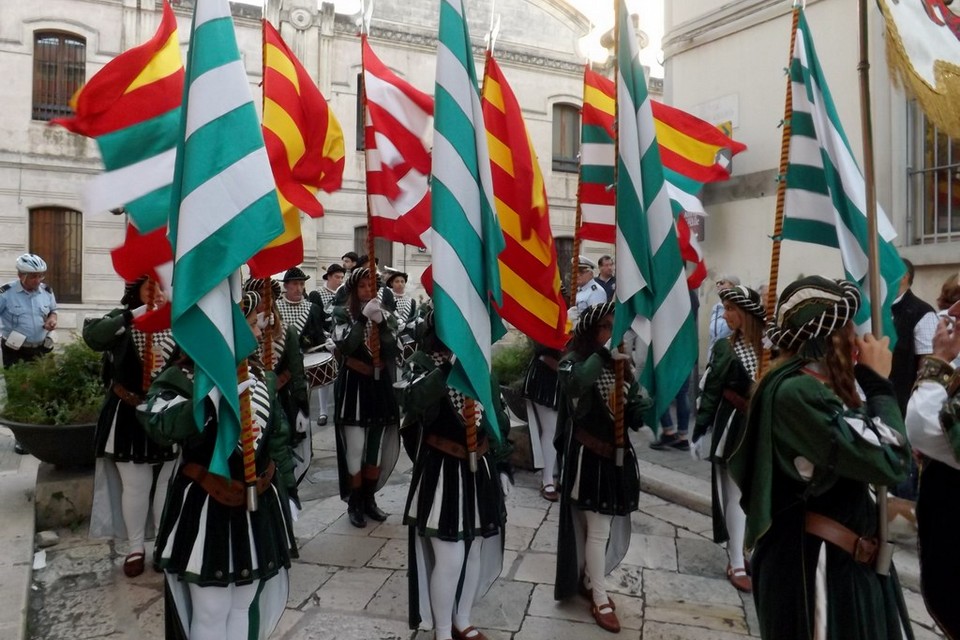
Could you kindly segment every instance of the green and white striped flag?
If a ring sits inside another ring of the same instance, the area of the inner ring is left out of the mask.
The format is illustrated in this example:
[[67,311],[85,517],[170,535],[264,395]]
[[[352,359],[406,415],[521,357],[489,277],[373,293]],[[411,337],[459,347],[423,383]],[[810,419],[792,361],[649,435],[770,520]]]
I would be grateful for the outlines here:
[[[863,302],[855,320],[859,331],[870,330],[868,243],[865,182],[844,132],[814,48],[813,41],[803,11],[800,15],[790,71],[793,107],[784,210],[783,238],[839,248],[846,277],[860,286]],[[896,233],[888,218],[877,205],[877,227],[879,234],[880,290],[883,301],[883,335],[896,339],[890,308],[898,293],[899,280],[906,270],[892,242]]]
[[617,290],[612,344],[619,344],[627,330],[632,328],[649,347],[640,382],[654,398],[654,404],[645,418],[646,423],[656,429],[657,422],[692,371],[698,352],[696,328],[668,192],[655,133],[654,121],[643,68],[640,62],[636,35],[623,0],[618,0],[617,80],[618,158],[616,189],[616,234]]
[[[498,255],[506,244],[495,214],[489,156],[470,38],[462,0],[441,0],[436,76],[432,178],[432,260],[434,284],[433,296],[437,334],[457,358],[449,378],[450,385],[479,402],[486,411],[493,411],[494,399],[491,395],[491,345],[506,331],[490,301],[502,304]],[[496,428],[490,435],[499,441],[500,435]]]
[[208,395],[219,413],[217,440],[210,472],[229,477],[227,459],[238,445],[240,421],[236,366],[255,349],[256,342],[239,308],[239,267],[284,230],[275,185],[244,66],[238,51],[228,0],[204,0],[196,4],[191,33],[169,227],[169,235],[175,258],[173,275],[172,328],[176,341],[195,362],[194,415],[199,427],[204,424],[204,402]]

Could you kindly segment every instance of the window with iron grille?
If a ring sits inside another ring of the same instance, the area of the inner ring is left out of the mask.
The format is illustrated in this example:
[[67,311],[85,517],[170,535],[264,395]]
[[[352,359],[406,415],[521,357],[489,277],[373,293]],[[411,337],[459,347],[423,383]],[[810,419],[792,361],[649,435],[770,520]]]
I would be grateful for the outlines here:
[[80,212],[72,209],[60,207],[39,207],[29,210],[29,251],[38,255],[46,261],[48,268],[45,281],[53,290],[58,302],[75,303],[81,302],[82,260],[83,249],[82,238],[82,216]]
[[573,247],[574,242],[572,238],[564,237],[555,237],[554,242],[557,253],[559,269],[562,283],[565,288],[566,297],[569,298],[570,284],[572,273]]
[[552,167],[554,171],[574,173],[578,171],[578,156],[580,144],[580,109],[577,105],[565,104],[556,104],[553,108],[553,120],[552,124],[553,132]]
[[85,83],[86,45],[85,38],[65,32],[37,31],[34,36],[33,108],[31,117],[35,120],[48,121],[56,117],[66,116],[72,113],[69,103],[70,97]]
[[908,128],[907,147],[912,155],[908,175],[908,228],[913,244],[926,244],[960,240],[960,139],[952,138],[928,121],[914,101],[909,106],[910,121],[912,126]]
[[[375,240],[375,256],[380,266],[389,266],[393,265],[393,242],[378,236]],[[358,255],[362,256],[368,253],[368,233],[366,225],[356,226],[354,232],[354,250]]]

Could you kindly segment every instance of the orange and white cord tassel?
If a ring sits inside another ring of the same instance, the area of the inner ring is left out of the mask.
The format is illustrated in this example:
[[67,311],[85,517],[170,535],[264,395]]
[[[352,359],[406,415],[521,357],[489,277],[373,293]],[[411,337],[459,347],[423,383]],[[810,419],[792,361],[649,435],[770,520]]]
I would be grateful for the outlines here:
[[[252,391],[248,388],[241,393],[239,398],[240,410],[241,432],[240,437],[243,460],[244,480],[247,491],[247,507],[250,512],[258,511],[258,498],[256,486],[255,436],[253,427],[251,401]],[[246,359],[238,366],[238,381],[242,383],[250,378],[250,373],[248,363]]]

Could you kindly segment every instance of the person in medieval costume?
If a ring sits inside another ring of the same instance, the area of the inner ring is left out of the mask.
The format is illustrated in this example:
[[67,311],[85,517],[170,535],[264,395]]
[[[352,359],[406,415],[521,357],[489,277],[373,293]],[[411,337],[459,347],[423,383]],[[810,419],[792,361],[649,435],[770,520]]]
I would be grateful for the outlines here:
[[324,326],[327,322],[323,308],[309,299],[305,292],[306,282],[309,278],[299,267],[293,267],[285,272],[282,280],[284,292],[276,301],[284,327],[293,326],[297,333],[301,350],[305,352],[324,345],[327,336]]
[[624,360],[624,426],[637,430],[643,426],[642,414],[649,406],[649,399],[641,399],[639,387],[629,369],[630,354],[610,347],[614,302],[592,305],[580,314],[569,351],[560,362],[559,375],[562,398],[558,421],[557,450],[562,451],[560,485],[560,516],[554,597],[559,600],[579,594],[587,599],[593,617],[601,628],[613,632],[620,631],[620,624],[606,589],[606,577],[621,561],[629,547],[631,531],[630,514],[638,509],[640,486],[636,456],[629,438],[623,433],[623,449],[618,452],[615,421],[612,409],[616,383],[615,359]]
[[[727,461],[732,443],[738,442],[745,418],[750,391],[757,374],[762,348],[765,312],[759,293],[741,284],[718,291],[724,307],[723,319],[733,333],[715,343],[703,380],[693,435],[693,451],[696,458],[708,457],[713,464],[712,484],[713,537],[716,543],[727,543],[728,559],[727,578],[736,589],[746,592],[752,591],[752,583],[746,569],[744,554],[745,513],[740,505],[740,490],[727,472]],[[708,452],[704,447],[704,440],[709,440]],[[703,438],[709,432],[711,438]]]
[[556,503],[559,499],[559,494],[556,489],[555,475],[557,456],[554,440],[556,433],[560,393],[558,372],[559,362],[562,355],[560,351],[535,342],[533,355],[525,373],[522,394],[526,402],[527,422],[530,429],[530,442],[534,468],[541,468],[541,479],[540,494],[547,501]]
[[419,348],[404,365],[402,378],[396,385],[405,416],[405,441],[413,441],[413,469],[403,522],[409,526],[409,613],[411,628],[434,628],[436,640],[483,640],[487,637],[472,625],[471,613],[474,603],[487,591],[502,570],[505,519],[504,493],[510,490],[509,467],[509,422],[502,407],[498,384],[491,378],[491,390],[497,406],[490,410],[473,401],[475,421],[471,425],[468,417],[470,410],[464,395],[446,384],[455,357],[436,335],[433,324],[434,314],[429,311],[418,326]]
[[[309,294],[309,299],[323,309],[325,321],[324,328],[328,336],[323,348],[331,353],[336,349],[329,338],[332,328],[332,315],[335,299],[342,286],[345,275],[345,269],[338,263],[331,263],[322,277],[325,284]],[[328,422],[328,416],[333,414],[334,405],[333,382],[317,386],[319,413],[317,421],[318,426],[325,426]]]
[[359,528],[365,527],[367,517],[382,523],[388,515],[377,506],[375,493],[386,481],[393,469],[399,452],[399,411],[393,391],[389,364],[397,358],[396,323],[392,315],[382,308],[367,267],[353,269],[346,284],[347,294],[344,305],[334,307],[332,337],[342,361],[335,384],[335,425],[341,498],[348,501],[348,513],[351,524]]
[[902,480],[909,468],[910,453],[898,404],[888,377],[892,360],[887,338],[857,337],[852,321],[860,305],[860,293],[854,283],[811,276],[794,281],[782,292],[767,336],[780,352],[780,359],[759,382],[752,397],[746,423],[728,458],[728,469],[744,495],[741,501],[747,516],[745,543],[754,550],[751,561],[755,603],[762,638],[842,638],[846,640],[896,640],[913,637],[895,568],[890,564],[888,576],[877,573],[877,507],[869,484],[892,485]]
[[[188,638],[192,640],[221,640],[225,638],[266,639],[273,631],[285,606],[289,589],[288,571],[297,551],[292,524],[294,509],[298,508],[286,419],[276,396],[276,375],[263,369],[253,356],[249,360],[250,376],[238,384],[238,393],[249,392],[256,464],[257,511],[248,511],[240,438],[228,459],[230,478],[210,473],[218,432],[217,411],[208,397],[205,401],[205,422],[199,429],[193,411],[194,376],[193,363],[186,359],[166,369],[150,388],[146,404],[139,407],[139,416],[150,436],[160,442],[180,445],[183,456],[171,484],[157,538],[154,565],[165,573],[165,600],[166,638]],[[260,301],[257,293],[249,292],[243,295],[241,307],[255,336],[259,333],[256,309]]]
[[[257,358],[266,368],[274,373],[277,379],[276,386],[279,401],[290,428],[290,441],[294,463],[294,474],[298,485],[304,479],[312,458],[312,427],[309,417],[310,411],[307,386],[304,374],[303,359],[299,345],[299,336],[293,326],[284,326],[276,302],[268,310],[265,299],[262,295],[257,311],[257,320],[260,334],[257,352]],[[272,279],[251,279],[244,283],[243,290],[261,294],[265,286],[271,287],[271,298],[275,301],[280,298],[280,284]]]
[[927,609],[942,631],[951,639],[960,638],[960,610],[956,606],[953,590],[960,572],[960,548],[957,544],[957,532],[960,525],[957,491],[960,486],[960,377],[953,364],[960,353],[960,333],[954,324],[960,315],[960,302],[950,307],[947,318],[941,318],[933,338],[933,353],[921,360],[916,384],[908,403],[905,420],[911,445],[921,454],[920,482],[916,510],[920,564],[920,586]]
[[93,350],[104,352],[104,380],[107,385],[106,399],[97,423],[95,442],[97,460],[90,528],[91,537],[126,538],[128,549],[122,568],[126,576],[135,577],[143,573],[145,566],[145,540],[159,521],[168,483],[175,465],[176,449],[172,446],[159,444],[148,437],[136,414],[136,408],[143,400],[150,383],[164,367],[176,348],[170,329],[146,333],[136,327],[132,321],[150,309],[162,306],[166,300],[155,281],[143,277],[126,285],[120,306],[101,318],[89,319],[84,324],[82,337]]
[[417,303],[406,291],[408,279],[408,274],[391,267],[383,267],[384,286],[378,291],[378,296],[383,304],[396,318],[398,328],[397,333],[399,344],[401,350],[400,363],[412,353],[415,348],[414,327],[419,314]]

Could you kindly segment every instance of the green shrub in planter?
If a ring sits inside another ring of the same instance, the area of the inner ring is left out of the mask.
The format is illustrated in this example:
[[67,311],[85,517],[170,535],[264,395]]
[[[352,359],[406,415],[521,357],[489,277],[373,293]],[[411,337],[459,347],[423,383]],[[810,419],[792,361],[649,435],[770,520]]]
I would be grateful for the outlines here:
[[525,336],[523,339],[494,350],[492,357],[492,368],[502,386],[517,388],[521,385],[528,365],[533,355],[533,343]]
[[96,423],[104,398],[104,390],[100,375],[101,354],[92,351],[81,339],[65,346],[61,351],[49,353],[33,361],[19,363],[3,371],[7,395],[0,417],[16,422],[29,424],[58,425]]

